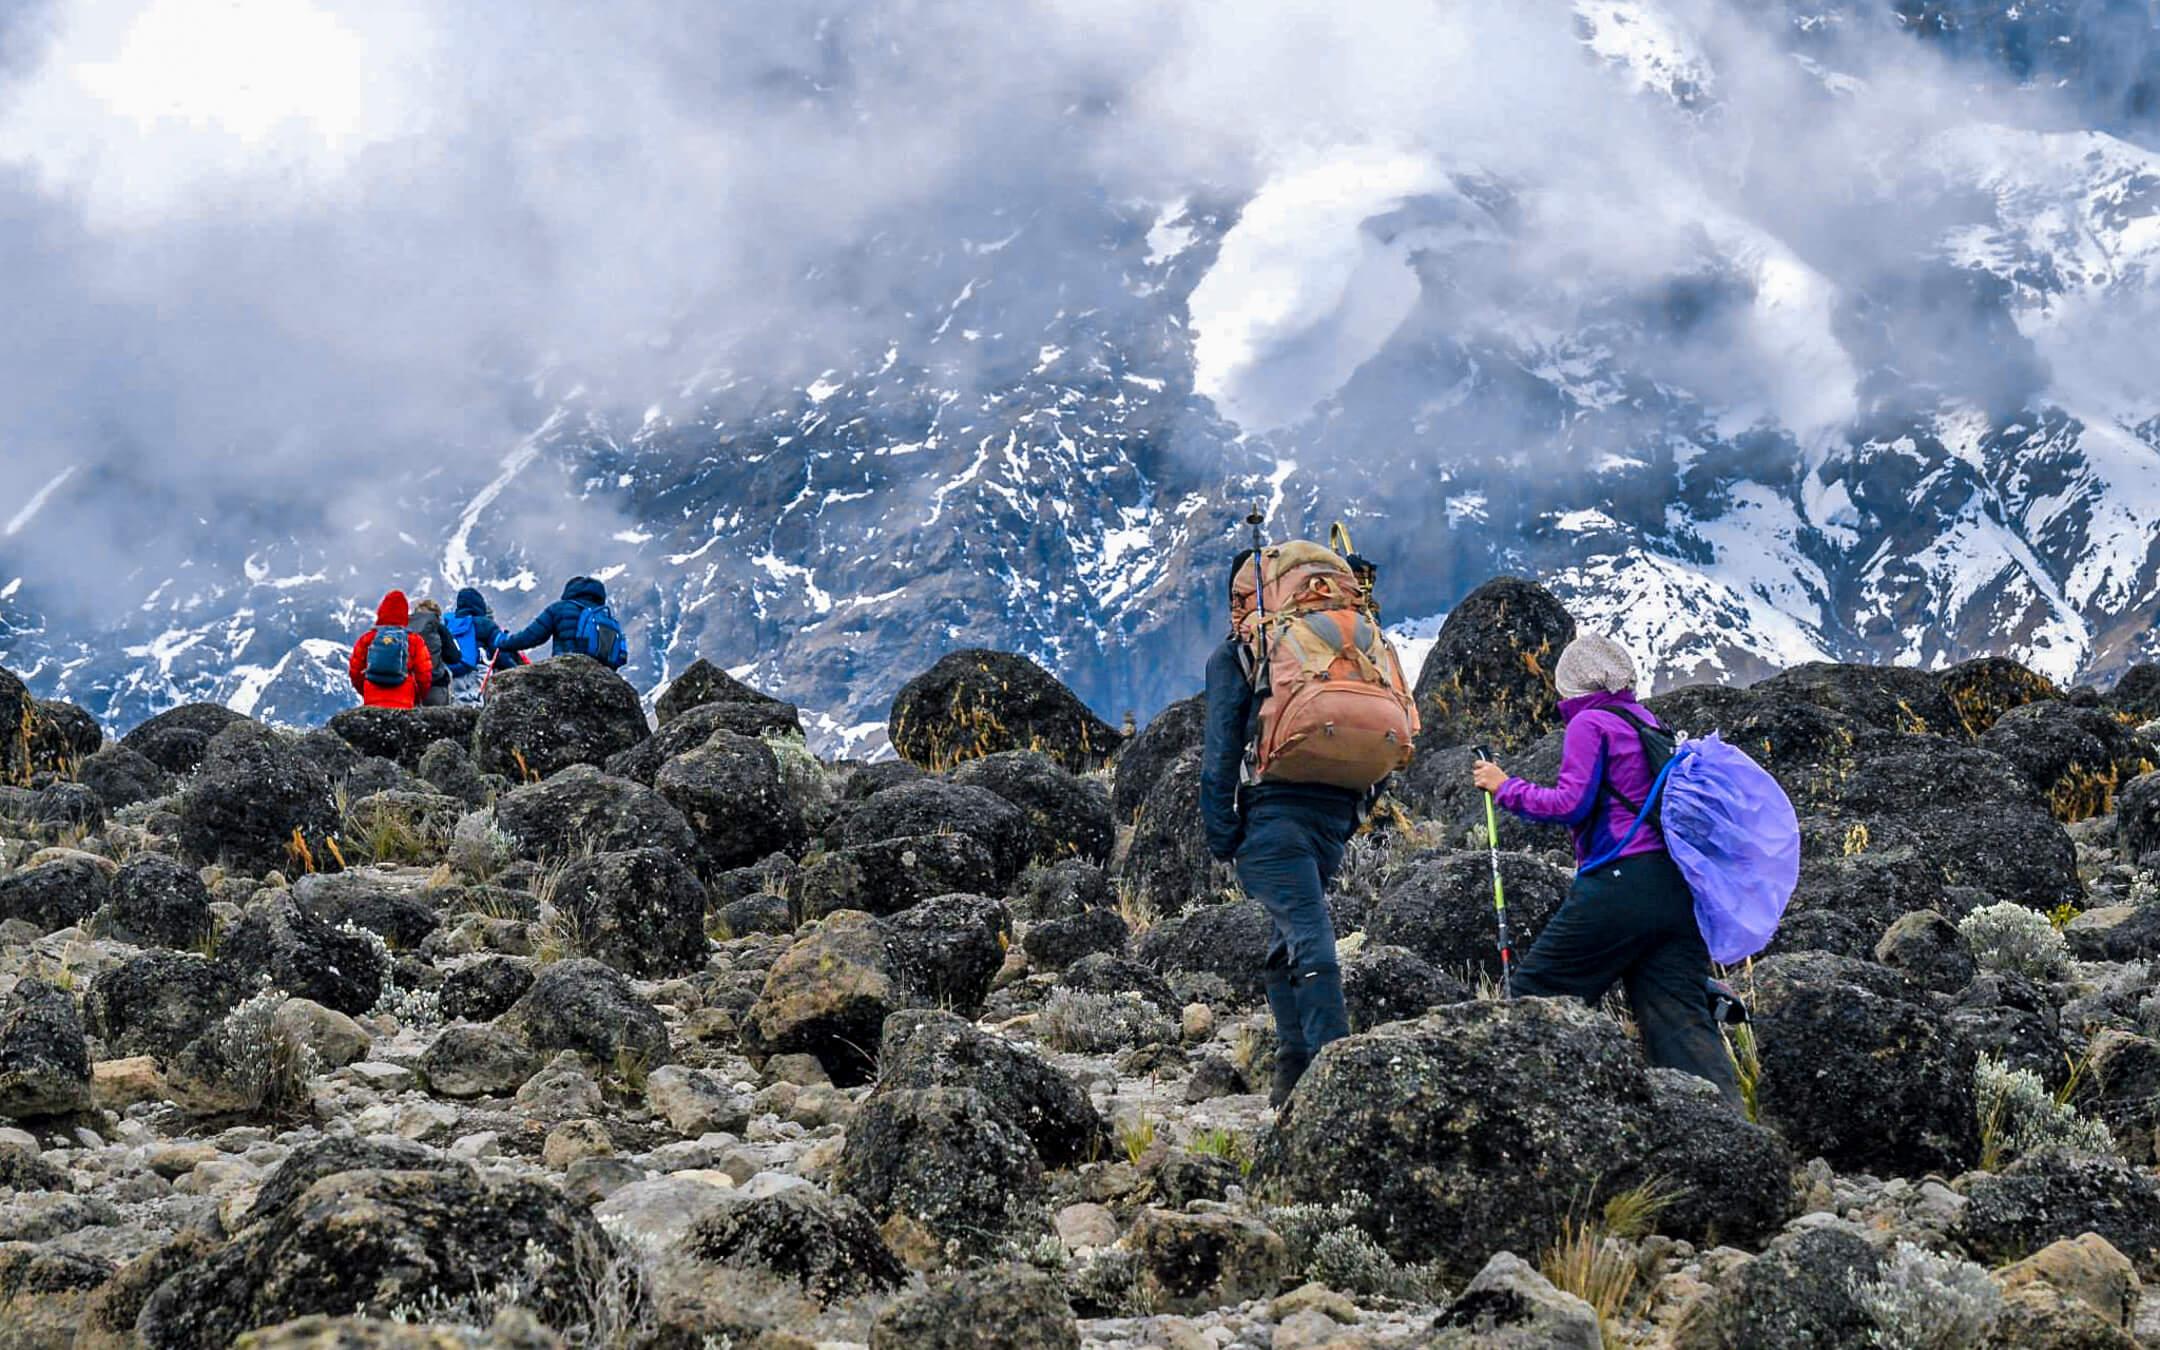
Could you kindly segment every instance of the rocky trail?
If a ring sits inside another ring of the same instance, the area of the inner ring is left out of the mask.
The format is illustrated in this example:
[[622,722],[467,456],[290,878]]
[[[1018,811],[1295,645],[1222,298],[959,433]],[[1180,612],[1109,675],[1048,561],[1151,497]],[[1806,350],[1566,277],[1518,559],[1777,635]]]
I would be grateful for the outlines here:
[[[1804,875],[1777,942],[1733,978],[1755,1014],[1731,1039],[1749,1110],[1733,1116],[1695,1079],[1646,1067],[1622,1003],[1497,1002],[1482,806],[1467,782],[1472,744],[1491,743],[1512,770],[1549,778],[1560,755],[1550,667],[1575,624],[1549,592],[1501,579],[1455,608],[1418,683],[1427,732],[1333,895],[1356,1035],[1322,1055],[1278,1121],[1262,1094],[1274,1047],[1257,977],[1267,924],[1199,840],[1196,703],[1175,705],[1128,740],[1028,660],[985,650],[948,655],[895,699],[888,763],[821,763],[804,746],[801,714],[699,662],[661,694],[656,728],[623,681],[579,657],[504,674],[485,709],[351,710],[302,733],[196,703],[106,740],[93,718],[1,674],[0,917],[0,1348],[721,1347],[1622,1347],[2160,1345],[2160,1304],[2141,1301],[2160,1252],[2160,667],[2136,667],[2106,694],[1988,658],[1942,671],[1807,665],[1746,688],[1684,687],[1649,701],[1664,721],[1742,745],[1778,775],[1803,817]],[[1510,823],[1499,840],[1518,940],[1527,944],[1567,891],[1565,839]]]

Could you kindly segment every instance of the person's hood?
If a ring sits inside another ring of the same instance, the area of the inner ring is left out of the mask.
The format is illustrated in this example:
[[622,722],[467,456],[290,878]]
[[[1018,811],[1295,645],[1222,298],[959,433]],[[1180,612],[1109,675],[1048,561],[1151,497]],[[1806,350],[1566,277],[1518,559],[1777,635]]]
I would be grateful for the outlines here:
[[491,612],[485,598],[476,588],[464,587],[457,592],[454,611],[457,615],[486,616]]
[[390,590],[383,598],[376,613],[376,623],[380,626],[408,626],[410,619],[409,598],[400,590]]
[[606,603],[606,592],[603,583],[591,577],[580,576],[572,578],[565,586],[562,595],[562,599],[590,605],[597,605]]
[[1558,702],[1555,707],[1564,721],[1571,721],[1584,712],[1624,708],[1639,715],[1647,711],[1640,708],[1632,690],[1598,691]]

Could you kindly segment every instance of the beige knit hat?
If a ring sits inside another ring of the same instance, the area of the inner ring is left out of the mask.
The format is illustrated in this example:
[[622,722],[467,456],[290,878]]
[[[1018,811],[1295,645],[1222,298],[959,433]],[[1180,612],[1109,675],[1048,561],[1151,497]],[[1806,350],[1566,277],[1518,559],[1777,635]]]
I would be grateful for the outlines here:
[[1563,652],[1555,668],[1555,683],[1562,699],[1569,700],[1597,692],[1616,692],[1634,689],[1637,679],[1634,662],[1625,648],[1608,638],[1596,635],[1583,635],[1571,642]]

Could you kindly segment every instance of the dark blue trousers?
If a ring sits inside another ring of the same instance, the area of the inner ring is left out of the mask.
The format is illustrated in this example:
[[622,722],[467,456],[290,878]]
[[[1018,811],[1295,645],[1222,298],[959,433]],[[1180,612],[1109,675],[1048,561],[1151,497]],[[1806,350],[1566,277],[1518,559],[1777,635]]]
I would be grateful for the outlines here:
[[1348,1034],[1348,1019],[1342,989],[1333,922],[1326,901],[1326,890],[1341,867],[1347,842],[1357,828],[1358,810],[1354,800],[1341,803],[1259,794],[1249,807],[1235,865],[1243,890],[1269,913],[1275,936],[1265,962],[1264,976],[1278,1037],[1276,1091],[1281,1097],[1321,1047]]
[[1625,988],[1650,1064],[1679,1069],[1711,1082],[1730,1103],[1740,1103],[1735,1073],[1709,1006],[1705,985],[1711,971],[1710,957],[1694,917],[1692,893],[1669,855],[1659,852],[1626,858],[1578,878],[1567,900],[1544,928],[1512,976],[1515,994],[1535,996],[1574,996],[1594,1004],[1617,981]]

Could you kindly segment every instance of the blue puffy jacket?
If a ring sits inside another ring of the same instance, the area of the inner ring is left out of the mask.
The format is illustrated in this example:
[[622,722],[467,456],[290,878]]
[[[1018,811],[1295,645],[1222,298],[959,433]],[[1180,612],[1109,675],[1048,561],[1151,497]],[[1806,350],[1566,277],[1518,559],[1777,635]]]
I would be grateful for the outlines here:
[[[483,595],[475,588],[468,587],[458,590],[453,615],[471,621],[480,660],[477,665],[466,665],[454,638],[448,642],[448,658],[451,672],[460,677],[469,676],[481,667],[493,663],[503,635]],[[450,635],[446,624],[446,639]]]
[[595,578],[579,576],[572,579],[565,585],[561,599],[548,606],[532,623],[495,643],[498,652],[516,652],[536,647],[542,642],[552,639],[551,655],[571,654],[580,616],[586,608],[607,603],[604,584]]

